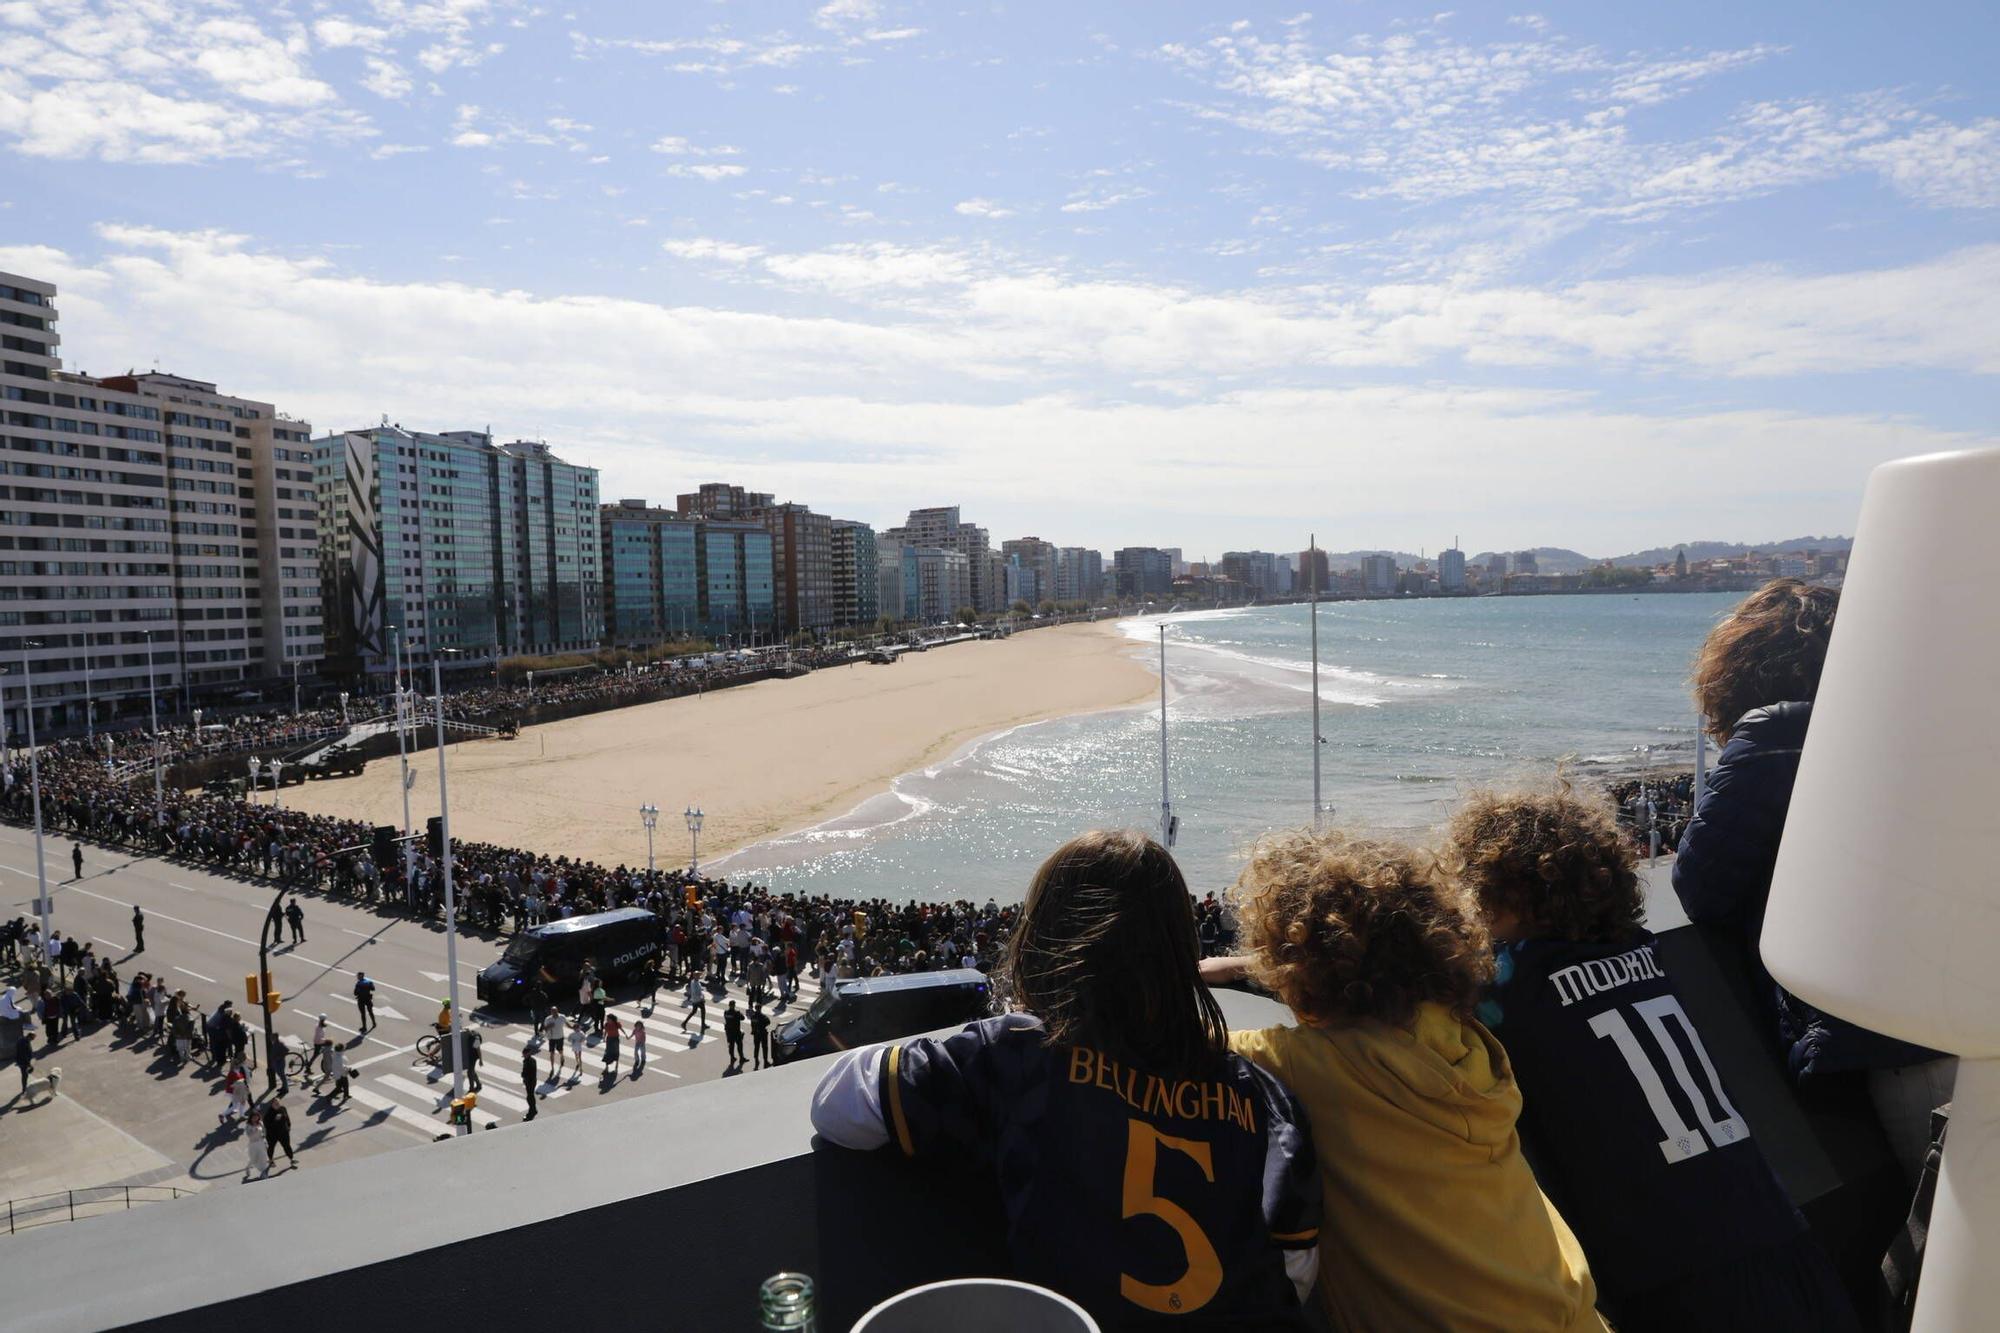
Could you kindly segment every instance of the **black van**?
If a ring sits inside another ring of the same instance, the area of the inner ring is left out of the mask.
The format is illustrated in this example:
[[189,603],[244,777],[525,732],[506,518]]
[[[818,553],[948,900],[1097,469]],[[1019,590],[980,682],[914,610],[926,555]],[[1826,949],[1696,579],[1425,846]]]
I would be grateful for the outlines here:
[[573,994],[586,959],[595,959],[598,974],[607,984],[649,972],[661,950],[659,917],[642,907],[572,917],[530,928],[513,938],[500,959],[477,974],[477,998],[490,1005],[531,1005],[538,990],[545,996],[564,996],[565,988]]
[[987,975],[976,970],[957,969],[901,975],[828,981],[817,1000],[804,1015],[782,1026],[773,1034],[772,1057],[776,1063],[828,1054],[836,1051],[962,1025],[991,1015],[994,1005]]

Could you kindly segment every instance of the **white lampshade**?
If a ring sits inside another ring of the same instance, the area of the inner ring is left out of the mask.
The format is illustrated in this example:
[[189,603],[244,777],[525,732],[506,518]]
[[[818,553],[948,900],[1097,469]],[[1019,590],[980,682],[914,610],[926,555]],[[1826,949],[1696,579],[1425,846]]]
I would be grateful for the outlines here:
[[2000,449],[1918,457],[1881,466],[1872,474],[1776,867],[1761,939],[1762,956],[1777,981],[1809,1002],[1865,1027],[1960,1056],[1950,1122],[1912,1327],[1918,1333],[1996,1327],[2000,1317],[2000,947],[2000,642],[2000,595],[1991,574],[1991,526],[2000,514]]
[[1881,466],[1871,475],[1771,890],[1761,943],[1763,958],[1778,982],[1810,1003],[1864,1027],[1958,1055],[2000,1057],[2000,699],[2000,586],[1994,582],[1994,524],[2000,517],[2000,449],[1913,457]]

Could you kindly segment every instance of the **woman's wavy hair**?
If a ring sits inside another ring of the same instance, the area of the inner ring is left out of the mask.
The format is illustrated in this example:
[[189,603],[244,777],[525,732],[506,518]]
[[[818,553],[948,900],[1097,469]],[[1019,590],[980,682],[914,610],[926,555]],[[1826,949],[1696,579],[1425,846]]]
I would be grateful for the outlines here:
[[1621,943],[1641,932],[1644,906],[1634,850],[1619,831],[1608,800],[1579,797],[1567,777],[1558,776],[1551,790],[1473,791],[1448,822],[1442,856],[1446,868],[1487,917],[1503,912],[1516,917],[1540,934],[1568,940]]
[[1407,846],[1336,831],[1302,829],[1269,834],[1256,844],[1234,888],[1246,941],[1253,951],[1252,975],[1308,1023],[1342,1026],[1368,1020],[1408,1027],[1421,1003],[1434,1002],[1468,1020],[1493,972],[1490,939],[1476,912],[1432,856]]
[[1740,719],[1751,710],[1775,704],[1815,698],[1838,605],[1838,592],[1792,578],[1772,580],[1748,596],[1712,630],[1694,659],[1693,694],[1708,733],[1719,743],[1726,743]]
[[1227,1053],[1227,1027],[1216,1001],[1199,979],[1197,935],[1188,887],[1171,855],[1154,840],[1130,830],[1098,831],[1083,834],[1060,847],[1036,872],[1009,944],[1006,971],[1016,1005],[1040,1018],[1051,1043],[1092,1046],[1132,1065],[1161,1074],[1197,1075],[1212,1071]]

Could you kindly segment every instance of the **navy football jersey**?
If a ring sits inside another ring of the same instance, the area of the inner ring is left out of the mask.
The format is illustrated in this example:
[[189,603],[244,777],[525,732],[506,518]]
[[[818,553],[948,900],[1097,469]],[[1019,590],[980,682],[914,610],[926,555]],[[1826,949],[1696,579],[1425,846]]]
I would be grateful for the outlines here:
[[1297,1317],[1297,1298],[1285,1270],[1283,1252],[1317,1245],[1320,1185],[1307,1124],[1288,1090],[1269,1074],[1234,1054],[1219,1062],[1213,1079],[1170,1079],[1124,1065],[1091,1048],[1050,1045],[1037,1018],[1014,1013],[980,1022],[943,1041],[921,1039],[890,1048],[882,1064],[880,1103],[893,1143],[908,1156],[943,1154],[979,1162],[996,1172],[1015,1275],[1069,1295],[1109,1328],[1149,1325],[1254,1327],[1290,1325]]
[[1584,1246],[1607,1312],[1626,1299],[1798,1236],[1805,1224],[1759,1150],[1657,957],[1652,935],[1645,933],[1622,946],[1539,938],[1503,948],[1497,981],[1481,1014],[1507,1050],[1524,1101],[1519,1126],[1540,1182]]

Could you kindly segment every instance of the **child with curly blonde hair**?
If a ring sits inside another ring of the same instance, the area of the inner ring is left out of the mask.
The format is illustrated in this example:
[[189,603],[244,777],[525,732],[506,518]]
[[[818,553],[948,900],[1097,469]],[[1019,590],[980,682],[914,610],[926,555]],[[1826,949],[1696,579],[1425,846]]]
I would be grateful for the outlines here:
[[1231,1047],[1288,1083],[1306,1111],[1317,1144],[1325,1206],[1319,1291],[1335,1327],[1359,1330],[1602,1330],[1592,1278],[1576,1240],[1538,1188],[1515,1135],[1522,1102],[1506,1054],[1473,1013],[1493,969],[1488,935],[1433,858],[1404,846],[1341,833],[1300,830],[1267,836],[1253,851],[1235,889],[1250,955],[1203,964],[1210,981],[1248,974],[1291,1006],[1299,1025],[1230,1033]]
[[1633,852],[1604,801],[1581,798],[1563,781],[1548,790],[1470,794],[1449,824],[1445,863],[1480,909],[1497,945],[1497,979],[1480,1011],[1508,1048],[1525,1101],[1520,1130],[1543,1187],[1577,1230],[1598,1281],[1601,1307],[1623,1333],[1660,1330],[1854,1329],[1854,1315],[1829,1265],[1737,1112],[1643,925],[1643,895]]

